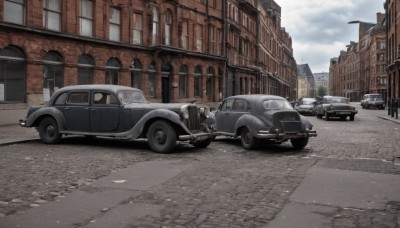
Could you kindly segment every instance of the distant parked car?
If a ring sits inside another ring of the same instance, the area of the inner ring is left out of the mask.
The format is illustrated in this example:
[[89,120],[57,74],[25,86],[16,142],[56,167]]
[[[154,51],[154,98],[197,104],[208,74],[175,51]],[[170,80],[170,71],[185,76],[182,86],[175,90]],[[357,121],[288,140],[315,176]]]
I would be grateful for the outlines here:
[[315,112],[316,100],[315,98],[303,98],[297,102],[293,108],[301,114],[307,114],[314,115]]
[[374,107],[373,108],[385,109],[385,103],[383,99],[381,94],[365,94],[363,97],[362,101],[361,99],[361,104],[362,108],[367,109]]
[[324,96],[317,106],[315,108],[315,113],[316,117],[320,119],[321,119],[323,115],[327,121],[332,117],[338,117],[342,120],[346,120],[347,116],[352,121],[353,121],[355,116],[358,112],[355,108],[354,106],[350,105],[348,101],[345,97],[331,96]]
[[230,136],[236,138],[240,137],[242,146],[246,149],[253,149],[256,145],[269,142],[281,143],[289,140],[294,148],[301,149],[305,147],[308,143],[309,137],[313,137],[317,136],[317,132],[312,130],[313,125],[303,116],[293,109],[292,105],[283,97],[267,95],[240,95],[228,97],[224,100],[215,114],[216,122],[216,135]]
[[205,110],[199,108],[194,104],[181,103],[167,104],[148,103],[140,90],[129,87],[113,85],[80,85],[64,87],[55,92],[48,103],[42,107],[29,107],[26,120],[20,120],[21,127],[37,127],[41,140],[45,143],[58,143],[63,135],[83,135],[92,137],[97,136],[125,139],[147,138],[150,148],[154,151],[160,153],[168,153],[173,151],[177,140],[190,142],[196,147],[203,148],[208,146],[212,140],[211,127],[203,122],[214,123]]

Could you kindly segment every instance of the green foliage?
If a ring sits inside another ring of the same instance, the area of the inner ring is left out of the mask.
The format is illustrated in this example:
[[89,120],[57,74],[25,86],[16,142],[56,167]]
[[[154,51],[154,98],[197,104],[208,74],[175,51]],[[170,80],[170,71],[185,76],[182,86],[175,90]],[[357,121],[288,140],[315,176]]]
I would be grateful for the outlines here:
[[327,89],[325,87],[321,86],[320,85],[317,89],[317,96],[323,97],[323,96],[327,95]]

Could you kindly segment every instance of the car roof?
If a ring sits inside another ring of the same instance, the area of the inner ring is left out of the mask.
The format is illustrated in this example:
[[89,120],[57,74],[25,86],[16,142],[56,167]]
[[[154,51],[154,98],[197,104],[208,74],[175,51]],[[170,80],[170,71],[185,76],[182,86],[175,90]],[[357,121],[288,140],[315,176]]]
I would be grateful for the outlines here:
[[332,96],[328,95],[323,97],[324,98],[342,98],[347,99],[347,98],[339,96]]
[[255,101],[271,99],[280,100],[286,100],[285,98],[278,96],[273,95],[257,94],[252,94],[248,95],[237,95],[228,97],[225,99],[237,99],[235,98],[244,99],[250,101]]
[[116,92],[120,90],[133,90],[142,91],[140,90],[135,88],[124,86],[117,85],[99,84],[89,84],[85,85],[77,85],[67,86],[57,90],[57,93],[63,92],[71,90],[107,90],[111,91]]

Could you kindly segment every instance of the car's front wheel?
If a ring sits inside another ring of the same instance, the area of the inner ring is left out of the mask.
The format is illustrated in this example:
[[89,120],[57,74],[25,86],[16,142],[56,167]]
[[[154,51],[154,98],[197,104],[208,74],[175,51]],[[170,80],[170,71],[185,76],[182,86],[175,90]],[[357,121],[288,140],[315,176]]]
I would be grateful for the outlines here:
[[308,143],[309,138],[307,137],[305,138],[295,138],[291,139],[291,143],[293,147],[297,150],[300,150],[304,148]]
[[254,149],[256,146],[257,139],[253,137],[253,136],[250,131],[247,127],[246,127],[241,130],[241,143],[243,147],[244,148],[248,150]]
[[59,142],[61,138],[61,133],[60,135],[58,125],[55,119],[50,117],[46,117],[40,122],[39,127],[39,135],[42,141],[43,142],[47,144],[53,144]]
[[151,124],[147,132],[148,143],[150,147],[154,152],[159,153],[168,153],[172,152],[176,145],[177,134],[173,128],[169,123],[165,121],[159,120]]

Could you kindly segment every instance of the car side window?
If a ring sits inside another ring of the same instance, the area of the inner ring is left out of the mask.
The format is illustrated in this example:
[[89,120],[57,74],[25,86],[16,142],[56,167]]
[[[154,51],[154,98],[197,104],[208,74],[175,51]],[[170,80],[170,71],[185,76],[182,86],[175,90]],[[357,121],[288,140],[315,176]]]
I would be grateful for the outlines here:
[[68,95],[67,93],[63,93],[59,95],[56,99],[54,103],[54,105],[64,105],[66,101]]
[[221,111],[225,111],[230,110],[232,109],[232,105],[234,100],[228,100],[224,101],[224,102],[221,107]]
[[247,101],[240,99],[235,99],[233,103],[232,110],[232,111],[241,112],[246,112],[248,110],[247,107]]
[[87,92],[74,92],[70,93],[67,100],[67,104],[78,104],[82,105],[90,103],[89,102],[89,93]]
[[94,92],[92,98],[92,104],[95,105],[116,105],[118,104],[118,100],[114,95],[107,92]]

